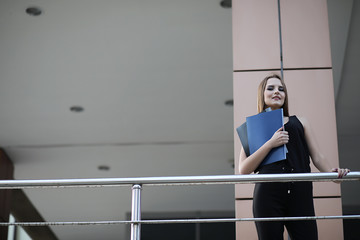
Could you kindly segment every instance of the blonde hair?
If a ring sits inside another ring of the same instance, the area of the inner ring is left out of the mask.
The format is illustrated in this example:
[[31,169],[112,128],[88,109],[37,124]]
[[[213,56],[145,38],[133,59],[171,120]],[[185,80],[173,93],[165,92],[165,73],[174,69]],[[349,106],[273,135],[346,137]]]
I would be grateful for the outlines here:
[[259,85],[258,89],[257,106],[258,113],[260,113],[264,111],[267,107],[265,103],[264,97],[264,93],[268,79],[274,78],[279,79],[284,88],[285,98],[284,103],[282,107],[283,108],[284,116],[289,116],[288,103],[288,95],[286,85],[282,78],[277,74],[276,73],[272,73],[264,78]]

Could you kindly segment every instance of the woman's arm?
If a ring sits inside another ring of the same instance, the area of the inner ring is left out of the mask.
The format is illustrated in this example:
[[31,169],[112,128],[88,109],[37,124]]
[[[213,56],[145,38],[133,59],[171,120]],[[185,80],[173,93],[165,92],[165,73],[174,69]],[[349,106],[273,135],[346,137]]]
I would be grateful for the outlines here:
[[270,140],[269,140],[255,152],[249,156],[247,157],[243,148],[241,148],[239,160],[239,170],[240,174],[249,174],[255,171],[255,170],[260,164],[271,150],[274,148],[287,143],[289,139],[288,134],[288,132],[284,131],[283,132],[283,128],[280,128],[280,129],[276,131]]
[[304,127],[305,137],[309,150],[312,161],[315,166],[319,171],[324,172],[338,172],[338,174],[339,178],[340,178],[347,175],[347,173],[351,171],[348,169],[335,168],[331,168],[329,164],[326,160],[324,155],[319,151],[319,147],[310,125],[306,118],[300,118],[299,119],[303,126]]

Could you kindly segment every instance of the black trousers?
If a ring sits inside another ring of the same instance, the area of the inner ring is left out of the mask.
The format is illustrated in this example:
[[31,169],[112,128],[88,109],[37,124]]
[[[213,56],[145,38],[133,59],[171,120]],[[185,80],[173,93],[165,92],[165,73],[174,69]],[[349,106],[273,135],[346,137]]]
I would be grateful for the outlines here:
[[[258,218],[263,217],[287,217],[310,216],[315,216],[313,201],[312,182],[295,182],[291,183],[257,183],[254,190],[253,211],[254,217]],[[290,236],[291,240],[317,240],[318,238],[316,221],[312,220],[306,221],[301,220],[297,221],[271,221],[255,222],[259,240],[283,240],[284,226],[285,226]],[[260,173],[273,173],[279,171],[271,168],[271,171],[260,171]],[[281,167],[280,172],[286,172],[290,171],[285,167]]]

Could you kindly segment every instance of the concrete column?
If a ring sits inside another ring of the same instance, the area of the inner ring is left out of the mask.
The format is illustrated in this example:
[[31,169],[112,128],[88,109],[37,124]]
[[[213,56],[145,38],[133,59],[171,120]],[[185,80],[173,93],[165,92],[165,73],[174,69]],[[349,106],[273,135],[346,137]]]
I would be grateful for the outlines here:
[[[283,76],[288,88],[290,115],[305,116],[310,122],[320,148],[333,167],[338,167],[338,154],[333,83],[327,7],[327,0],[273,0],[233,0],[233,16],[234,92],[234,120],[235,128],[241,125],[247,116],[256,114],[257,85],[268,74],[272,72],[280,73],[283,69]],[[340,185],[332,183],[314,183],[315,209],[317,215],[342,215]],[[252,217],[252,197],[253,185],[237,185],[236,190],[236,217]],[[343,239],[342,220],[337,220],[318,221],[319,239]],[[257,239],[254,223],[237,223],[237,239]],[[236,173],[238,173],[237,164],[241,145],[236,132],[234,130]],[[316,171],[313,165],[311,170]],[[281,17],[279,22],[279,12]]]

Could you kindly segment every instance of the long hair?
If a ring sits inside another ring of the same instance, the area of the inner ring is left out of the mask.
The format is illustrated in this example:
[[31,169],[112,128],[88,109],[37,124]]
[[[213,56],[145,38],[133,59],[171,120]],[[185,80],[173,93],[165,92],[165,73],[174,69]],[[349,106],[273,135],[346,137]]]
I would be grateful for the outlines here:
[[276,78],[280,80],[281,84],[282,84],[284,89],[285,97],[284,103],[282,107],[283,108],[284,116],[289,116],[288,103],[288,95],[286,85],[282,78],[277,74],[276,73],[272,73],[264,78],[259,85],[258,89],[257,106],[258,113],[260,113],[264,111],[267,107],[265,103],[264,97],[264,93],[265,89],[268,79],[272,78]]

